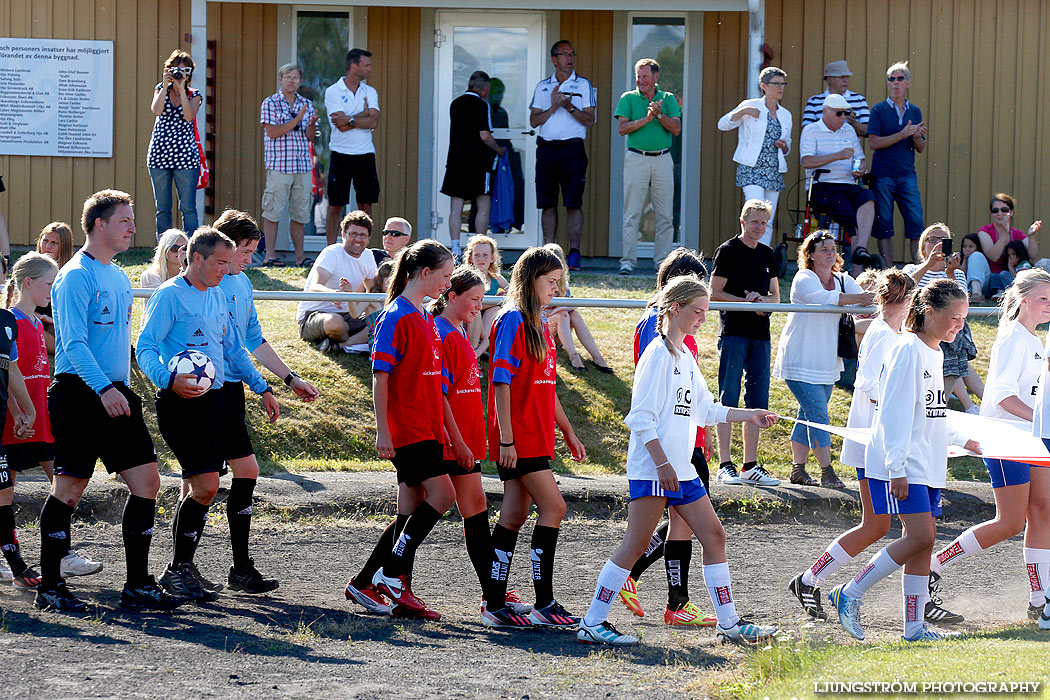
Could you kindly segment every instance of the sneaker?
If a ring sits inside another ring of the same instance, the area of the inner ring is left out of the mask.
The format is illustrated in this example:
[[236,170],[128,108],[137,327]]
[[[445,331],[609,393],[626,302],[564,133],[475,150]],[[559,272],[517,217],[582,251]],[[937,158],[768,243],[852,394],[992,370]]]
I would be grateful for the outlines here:
[[25,590],[33,590],[37,589],[41,582],[41,575],[28,566],[21,574],[13,577],[12,584],[14,588]]
[[902,635],[901,640],[909,642],[932,641],[943,641],[951,638],[960,636],[960,632],[944,632],[933,629],[924,624],[920,630],[909,637]]
[[980,408],[977,404],[972,404],[969,408],[965,409],[965,413],[973,415],[980,415]]
[[581,256],[578,250],[571,250],[566,257],[568,269],[571,271],[579,271],[582,269],[581,264]]
[[218,593],[224,589],[224,584],[217,582],[213,582],[203,576],[194,562],[190,562],[188,565],[190,569],[197,581],[204,590],[206,590]]
[[350,579],[347,583],[343,593],[348,600],[355,601],[371,613],[381,615],[389,615],[394,607],[379,592],[373,585],[369,584],[358,587],[354,585],[354,580]]
[[8,583],[12,582],[14,577],[11,569],[5,560],[0,559],[0,583]]
[[578,627],[577,636],[578,641],[589,644],[634,645],[640,641],[637,637],[621,633],[609,622],[605,621],[598,625],[594,626],[587,625],[581,620]]
[[533,625],[540,626],[560,628],[578,627],[582,619],[572,615],[567,611],[556,601],[552,601],[549,605],[543,608],[537,608],[534,606],[528,617],[530,621]]
[[86,576],[98,573],[103,570],[103,563],[95,561],[71,549],[67,555],[63,557],[60,563],[60,575],[64,578],[78,576]]
[[1036,620],[1040,619],[1044,606],[1042,605],[1035,605],[1029,604],[1027,613],[1027,617],[1032,620]]
[[633,266],[628,263],[621,263],[619,270],[619,275],[631,275],[633,272]]
[[943,624],[954,624],[964,621],[964,617],[945,608],[941,607],[942,599],[936,595],[940,590],[940,585],[941,575],[931,571],[928,584],[930,599],[925,605],[924,618],[927,622]]
[[638,582],[631,577],[628,577],[621,590],[619,595],[620,599],[625,605],[635,616],[644,617],[645,614],[638,598],[637,592]]
[[516,628],[531,627],[532,624],[527,617],[519,614],[512,610],[509,605],[498,610],[490,611],[483,604],[481,617],[483,626],[495,628]]
[[247,565],[241,569],[231,567],[228,576],[228,585],[231,590],[252,594],[266,593],[275,590],[279,587],[279,582],[275,579],[264,578],[254,565],[254,560],[249,559]]
[[390,615],[395,618],[406,619],[418,619],[426,621],[438,621],[442,618],[440,613],[427,607],[425,603],[420,599],[416,598],[420,606],[419,608],[410,607],[406,605],[402,604],[395,605]]
[[46,588],[42,587],[37,588],[34,603],[35,608],[43,610],[53,610],[67,612],[84,612],[88,609],[85,603],[72,595],[65,582],[62,581]]
[[864,631],[860,622],[860,612],[861,600],[845,595],[842,590],[846,584],[841,584],[830,591],[829,600],[832,607],[837,610],[840,624],[854,639],[864,640]]
[[532,610],[532,605],[527,603],[522,599],[520,591],[516,590],[510,590],[505,593],[505,601],[509,609],[513,612],[521,616],[527,616]]
[[[398,606],[403,606],[407,609],[414,610],[421,612],[426,609],[425,604],[412,593],[407,577],[403,575],[396,577],[386,577],[381,567],[374,575],[372,582],[376,589]],[[407,616],[404,609],[401,616]]]
[[143,611],[168,611],[173,610],[188,602],[185,598],[171,595],[157,584],[153,576],[149,576],[146,582],[137,586],[125,585],[121,593],[120,607],[130,610]]
[[743,483],[735,465],[731,461],[720,467],[717,473],[717,480],[728,485],[740,485]]
[[173,565],[169,564],[161,578],[160,585],[170,594],[197,603],[213,602],[219,598],[218,593],[204,589],[197,580],[188,564]]
[[789,583],[788,589],[799,601],[807,614],[815,618],[823,620],[827,620],[827,613],[823,610],[820,598],[820,591],[819,587],[813,586],[808,586],[803,583],[801,573]]
[[770,487],[780,485],[780,480],[771,476],[761,465],[756,465],[750,469],[743,471],[740,476],[742,483],[747,484]]
[[669,607],[665,608],[664,617],[664,621],[665,625],[674,626],[696,626],[707,627],[714,626],[717,622],[717,618],[706,615],[700,608],[690,601],[679,610],[671,610]]
[[742,619],[738,619],[737,623],[728,629],[718,626],[717,637],[724,642],[747,643],[756,643],[773,638],[779,630],[774,626],[764,626],[751,623]]
[[[1041,612],[1039,617],[1038,624],[1040,629],[1050,630],[1050,616],[1047,615],[1044,607],[1044,612]],[[1048,603],[1050,603],[1050,599],[1048,599]]]

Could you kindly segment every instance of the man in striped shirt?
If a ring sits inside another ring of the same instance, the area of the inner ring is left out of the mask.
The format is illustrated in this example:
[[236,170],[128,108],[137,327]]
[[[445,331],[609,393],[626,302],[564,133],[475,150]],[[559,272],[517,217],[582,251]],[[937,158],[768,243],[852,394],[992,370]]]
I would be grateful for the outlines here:
[[870,111],[865,97],[848,89],[851,73],[845,60],[831,61],[825,66],[824,77],[828,86],[826,90],[809,98],[805,106],[801,125],[804,129],[809,124],[819,121],[822,117],[824,101],[829,94],[835,94],[842,95],[849,104],[852,112],[847,118],[847,122],[853,127],[859,137],[866,137]]

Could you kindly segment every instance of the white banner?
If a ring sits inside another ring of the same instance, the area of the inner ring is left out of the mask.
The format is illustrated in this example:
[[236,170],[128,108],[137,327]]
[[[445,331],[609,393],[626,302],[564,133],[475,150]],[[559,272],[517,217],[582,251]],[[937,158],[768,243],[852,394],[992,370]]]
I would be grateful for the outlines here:
[[0,155],[95,157],[112,157],[113,131],[113,101],[114,45],[112,41],[60,40],[21,38],[0,38]]

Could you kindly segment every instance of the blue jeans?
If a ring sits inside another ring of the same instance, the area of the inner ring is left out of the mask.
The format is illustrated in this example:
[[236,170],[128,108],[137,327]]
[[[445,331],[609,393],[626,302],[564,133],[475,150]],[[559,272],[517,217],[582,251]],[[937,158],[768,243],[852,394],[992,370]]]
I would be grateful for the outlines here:
[[768,408],[769,397],[771,340],[759,340],[738,336],[720,336],[717,342],[719,353],[719,370],[718,374],[719,402],[726,407],[738,407],[741,393],[741,381],[743,376],[745,389],[744,394],[745,408]]
[[[791,380],[785,380],[788,387],[799,402],[797,418],[815,423],[828,424],[829,420],[827,407],[831,397],[833,388],[832,384],[823,385]],[[830,434],[826,431],[812,428],[796,423],[791,434],[791,440],[809,447],[830,447]]]
[[922,203],[915,172],[903,175],[873,177],[870,187],[875,197],[875,219],[872,232],[873,237],[880,239],[892,238],[894,234],[893,221],[893,204],[896,203],[905,224],[905,238],[910,239],[919,239],[924,228]]
[[184,169],[148,168],[154,192],[156,207],[156,233],[158,241],[163,232],[172,227],[172,184],[174,183],[179,198],[179,207],[182,217],[182,229],[190,236],[198,226],[198,213],[196,207],[196,191],[199,174],[199,168]]

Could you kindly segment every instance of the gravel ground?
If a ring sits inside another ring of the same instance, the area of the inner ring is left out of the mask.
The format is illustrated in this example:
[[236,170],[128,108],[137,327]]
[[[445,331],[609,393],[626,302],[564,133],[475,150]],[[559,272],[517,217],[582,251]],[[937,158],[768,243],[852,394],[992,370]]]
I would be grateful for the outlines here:
[[[418,552],[414,588],[445,617],[436,624],[371,617],[343,599],[342,586],[368,553],[383,524],[379,520],[355,521],[316,518],[289,523],[260,517],[252,539],[259,569],[282,580],[280,589],[267,598],[223,594],[218,602],[165,615],[123,613],[117,606],[123,571],[119,526],[103,523],[74,527],[74,544],[107,564],[98,576],[74,580],[76,593],[92,603],[91,613],[79,616],[35,611],[30,596],[10,590],[0,593],[0,637],[6,680],[0,696],[61,698],[136,697],[197,698],[473,698],[671,698],[702,694],[712,679],[732,675],[747,653],[738,647],[718,644],[711,629],[668,628],[662,624],[664,577],[660,563],[642,577],[641,598],[649,614],[639,621],[617,602],[609,619],[643,637],[637,648],[613,650],[578,644],[568,631],[492,631],[480,625],[478,585],[465,553],[459,522],[442,522]],[[775,622],[790,636],[848,641],[838,624],[809,621],[785,588],[788,581],[851,521],[826,513],[801,522],[790,517],[750,523],[738,515],[727,521],[729,557],[739,611],[756,621]],[[1019,537],[954,566],[945,578],[949,606],[968,616],[961,630],[1023,621],[1028,593]],[[619,541],[625,522],[577,519],[565,523],[557,559],[556,595],[569,610],[584,613],[600,566]],[[890,639],[900,634],[900,578],[893,577],[872,590],[863,611],[869,639]],[[227,528],[224,521],[211,523],[197,559],[203,573],[217,579],[228,564]],[[531,597],[527,560],[528,524],[520,542],[510,584]],[[691,586],[694,601],[710,610],[701,575],[699,546],[694,546]],[[170,535],[158,525],[153,567],[159,571],[170,549]],[[971,523],[950,521],[940,527],[939,542],[955,536]],[[825,585],[827,591],[868,560],[865,554]],[[39,532],[30,525],[20,535],[31,555],[38,542]]]

